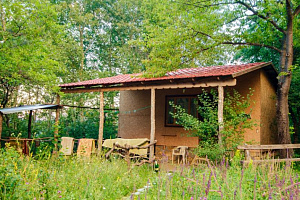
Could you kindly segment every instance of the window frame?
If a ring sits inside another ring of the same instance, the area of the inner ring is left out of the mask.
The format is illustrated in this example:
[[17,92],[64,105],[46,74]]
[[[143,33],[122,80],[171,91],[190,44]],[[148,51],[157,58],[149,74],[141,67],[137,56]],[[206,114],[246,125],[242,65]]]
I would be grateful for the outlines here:
[[[165,114],[164,121],[165,127],[183,127],[182,125],[176,124],[176,118],[173,117],[174,123],[172,124],[166,123],[168,122],[168,118],[169,114],[168,112],[170,112],[168,108],[169,106],[169,99],[174,98],[175,105],[179,105],[177,103],[177,99],[183,98],[187,98],[189,99],[188,110],[188,114],[191,114],[191,102],[193,98],[198,100],[198,95],[169,95],[165,96]],[[196,116],[199,117],[198,111],[196,106]]]

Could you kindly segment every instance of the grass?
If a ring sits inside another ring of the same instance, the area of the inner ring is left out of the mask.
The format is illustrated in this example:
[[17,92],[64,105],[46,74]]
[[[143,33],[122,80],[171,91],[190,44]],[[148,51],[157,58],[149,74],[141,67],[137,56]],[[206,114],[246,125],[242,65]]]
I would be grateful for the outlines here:
[[300,195],[298,171],[294,169],[294,165],[269,164],[257,166],[251,165],[244,167],[240,166],[238,157],[234,158],[230,163],[224,160],[217,165],[212,163],[203,165],[196,167],[178,166],[176,172],[168,173],[162,170],[158,173],[153,172],[152,168],[146,165],[139,167],[135,167],[128,173],[126,164],[123,160],[115,159],[111,161],[96,157],[88,159],[73,157],[68,158],[60,157],[59,158],[50,156],[39,159],[32,157],[26,157],[21,155],[11,148],[7,148],[0,151],[0,199],[111,199],[186,199],[191,200],[202,199],[299,199]]
[[135,189],[145,185],[154,172],[146,166],[134,168],[131,172],[127,172],[127,164],[122,160],[114,160],[110,161],[96,157],[91,159],[74,157],[68,158],[61,157],[57,158],[50,158],[37,160],[32,157],[21,156],[11,148],[0,153],[0,199],[56,199],[60,198],[65,199],[119,199],[125,196],[129,196]]

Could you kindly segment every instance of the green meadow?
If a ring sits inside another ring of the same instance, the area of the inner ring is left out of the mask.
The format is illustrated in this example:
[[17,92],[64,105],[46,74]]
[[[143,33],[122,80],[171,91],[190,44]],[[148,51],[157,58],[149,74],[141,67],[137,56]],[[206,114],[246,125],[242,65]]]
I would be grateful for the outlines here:
[[257,166],[250,164],[247,166],[241,166],[238,155],[229,161],[224,159],[221,163],[209,162],[198,166],[178,165],[175,171],[168,171],[164,169],[165,163],[160,163],[160,170],[157,174],[150,165],[136,166],[128,170],[126,163],[123,159],[114,159],[108,160],[101,157],[81,158],[75,156],[71,157],[57,157],[49,155],[45,155],[41,157],[21,155],[12,148],[6,148],[1,150],[0,155],[0,199],[108,199],[189,199],[187,200],[204,199],[297,199],[299,196],[299,180],[298,171],[294,163],[288,164],[280,164],[276,163]]

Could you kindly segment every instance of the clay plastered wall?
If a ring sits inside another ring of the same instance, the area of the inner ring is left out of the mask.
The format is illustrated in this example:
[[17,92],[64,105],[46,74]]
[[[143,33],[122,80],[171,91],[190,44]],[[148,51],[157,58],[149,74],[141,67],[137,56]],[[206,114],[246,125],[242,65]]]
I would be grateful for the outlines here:
[[276,120],[276,90],[275,88],[268,79],[268,78],[266,74],[262,69],[260,76],[261,84],[261,144],[273,144],[277,142],[276,131],[277,131]]
[[[120,91],[120,109],[119,119],[118,136],[124,138],[150,138],[150,98],[151,98],[150,94],[150,90],[143,90],[139,91]],[[142,109],[138,111],[137,109]]]
[[[143,90],[141,91],[120,91],[120,104],[119,127],[119,136],[123,138],[150,138],[150,95],[150,90]],[[187,137],[187,132],[181,127],[165,127],[165,97],[168,95],[195,95],[200,93],[202,89],[200,88],[198,89],[192,89],[160,90],[156,90],[156,140],[158,140],[157,145],[176,146],[185,145],[183,146],[196,147],[198,144],[198,137]],[[141,108],[146,108],[144,107],[149,107],[139,111],[133,112],[131,111]],[[128,113],[129,110],[132,113]]]
[[260,135],[261,127],[259,126],[261,117],[261,101],[260,94],[261,96],[260,70],[258,70],[241,76],[237,78],[237,86],[233,87],[242,95],[245,96],[250,93],[249,92],[249,88],[253,89],[253,93],[252,100],[254,101],[250,106],[248,110],[252,109],[251,114],[251,119],[255,121],[255,122],[259,125],[252,128],[254,129],[247,129],[245,132],[244,137],[245,143],[249,143],[250,142],[254,144],[260,144],[261,140]]

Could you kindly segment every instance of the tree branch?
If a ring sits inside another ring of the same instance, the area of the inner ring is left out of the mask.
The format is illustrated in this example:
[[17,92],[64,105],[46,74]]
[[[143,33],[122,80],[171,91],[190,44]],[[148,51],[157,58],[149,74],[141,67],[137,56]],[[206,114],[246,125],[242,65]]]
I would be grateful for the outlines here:
[[231,4],[226,2],[224,3],[221,2],[219,3],[206,5],[200,4],[205,2],[206,1],[202,2],[194,3],[187,3],[179,2],[175,1],[175,3],[178,3],[189,6],[193,6],[199,8],[205,8],[217,6],[224,5],[226,5]]
[[293,17],[292,5],[290,1],[291,0],[286,0],[286,9],[288,17],[288,19],[292,20],[294,16]]
[[258,17],[267,21],[271,23],[276,29],[285,34],[285,30],[278,26],[278,24],[268,16],[265,16],[258,13],[258,11],[254,10],[251,6],[241,1],[236,1],[236,3],[237,3],[244,6],[245,7],[254,14],[258,16]]
[[209,38],[212,38],[212,36],[208,34],[201,31],[197,31],[193,28],[192,27],[192,31],[196,33],[195,34],[193,37],[197,36],[198,34],[203,35]]
[[300,4],[295,10],[293,14],[294,18],[295,17],[300,13]]
[[226,41],[228,42],[223,42],[220,44],[225,44],[236,45],[255,46],[265,47],[271,49],[272,49],[280,53],[281,53],[281,50],[273,46],[262,44],[258,43],[244,42],[230,42]]

